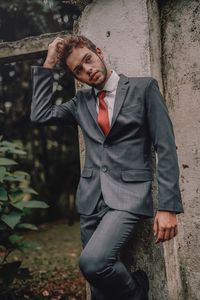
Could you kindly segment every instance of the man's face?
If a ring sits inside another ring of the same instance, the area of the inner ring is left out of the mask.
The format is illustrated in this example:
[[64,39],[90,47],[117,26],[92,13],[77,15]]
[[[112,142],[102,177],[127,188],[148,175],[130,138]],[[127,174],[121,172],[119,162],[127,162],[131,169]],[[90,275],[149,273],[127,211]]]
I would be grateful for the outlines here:
[[81,47],[83,48],[73,48],[72,52],[68,57],[66,61],[66,63],[68,67],[75,77],[77,79],[81,82],[100,89],[103,88],[105,81],[107,80],[108,74],[107,68],[105,64],[103,59],[103,55],[100,49],[98,48],[96,49],[96,53],[95,53],[86,47]]

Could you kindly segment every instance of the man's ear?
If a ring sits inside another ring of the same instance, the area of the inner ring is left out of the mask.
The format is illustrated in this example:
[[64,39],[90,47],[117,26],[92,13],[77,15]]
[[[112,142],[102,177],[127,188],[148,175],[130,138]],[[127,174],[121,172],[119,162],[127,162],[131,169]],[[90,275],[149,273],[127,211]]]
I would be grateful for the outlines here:
[[103,59],[104,58],[103,53],[101,49],[97,47],[96,50],[96,54]]

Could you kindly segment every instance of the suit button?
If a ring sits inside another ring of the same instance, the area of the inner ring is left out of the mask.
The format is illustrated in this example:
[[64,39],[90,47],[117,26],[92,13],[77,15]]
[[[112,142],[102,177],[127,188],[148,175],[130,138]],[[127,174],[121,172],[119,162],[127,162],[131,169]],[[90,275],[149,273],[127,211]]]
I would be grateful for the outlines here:
[[102,167],[102,171],[105,172],[107,171],[107,167],[103,166],[105,167]]

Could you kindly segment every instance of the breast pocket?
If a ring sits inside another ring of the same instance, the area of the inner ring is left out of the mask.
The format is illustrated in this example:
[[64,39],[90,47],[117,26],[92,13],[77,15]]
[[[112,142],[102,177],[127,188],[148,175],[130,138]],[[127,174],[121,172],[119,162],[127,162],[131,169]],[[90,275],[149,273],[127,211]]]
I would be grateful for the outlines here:
[[[122,123],[123,127],[129,126],[129,128],[136,127],[141,127],[143,123],[144,117],[144,110],[142,105],[140,104],[135,104],[137,105],[132,105],[124,106],[122,107],[120,112],[118,121]],[[133,127],[130,127],[131,126]]]
[[141,105],[142,104],[133,104],[135,105],[130,105],[122,106],[121,111],[121,113],[132,112],[142,112],[143,108]]

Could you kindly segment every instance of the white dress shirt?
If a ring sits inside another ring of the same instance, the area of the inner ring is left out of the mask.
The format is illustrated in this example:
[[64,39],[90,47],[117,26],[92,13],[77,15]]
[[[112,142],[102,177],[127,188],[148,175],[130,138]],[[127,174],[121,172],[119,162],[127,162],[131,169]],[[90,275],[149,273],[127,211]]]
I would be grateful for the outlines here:
[[[105,85],[102,90],[106,91],[105,101],[108,108],[109,122],[111,126],[111,124],[113,115],[113,111],[115,102],[115,99],[118,82],[120,78],[118,74],[113,70],[111,75],[105,84]],[[97,100],[96,104],[97,114],[99,111],[99,100],[97,96],[96,98]],[[95,91],[96,97],[99,91],[99,90],[95,88]]]

